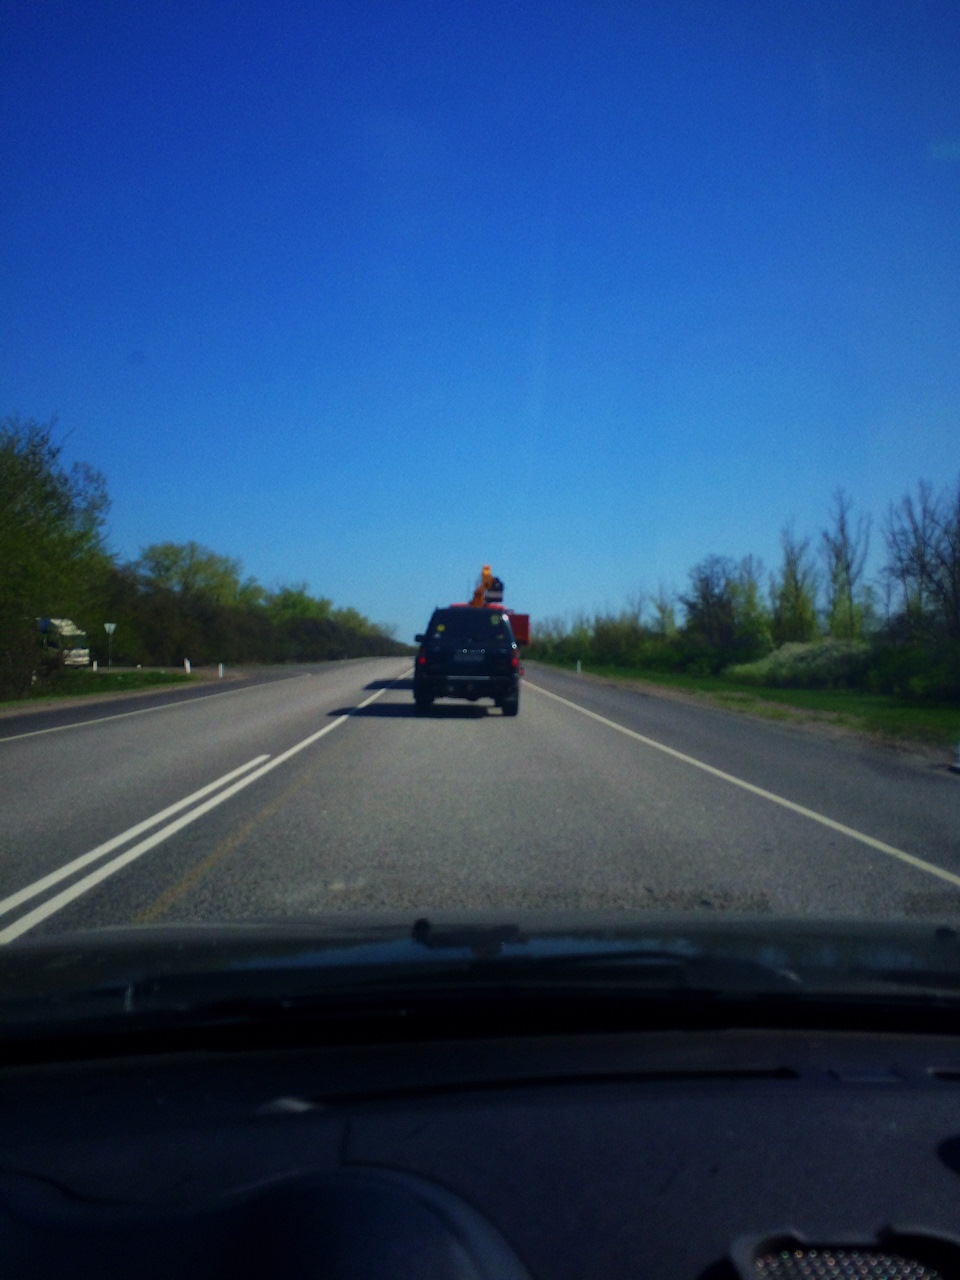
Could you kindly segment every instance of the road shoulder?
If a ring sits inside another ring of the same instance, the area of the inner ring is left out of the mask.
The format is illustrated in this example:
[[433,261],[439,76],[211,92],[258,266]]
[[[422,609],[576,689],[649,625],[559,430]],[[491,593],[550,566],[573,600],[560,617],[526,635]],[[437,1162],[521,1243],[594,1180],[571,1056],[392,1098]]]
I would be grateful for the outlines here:
[[[112,692],[47,697],[0,703],[0,720],[29,716],[50,712],[144,698],[164,694],[186,693],[202,685],[222,680],[217,667],[207,668],[193,668],[190,682],[178,682],[148,686],[138,689],[122,689]],[[249,679],[251,673],[236,669],[224,672],[223,682],[233,682]]]
[[636,692],[642,695],[692,706],[708,706],[718,710],[772,722],[802,731],[864,744],[922,758],[929,763],[950,767],[955,756],[947,749],[925,740],[885,734],[863,729],[846,721],[842,713],[823,711],[799,707],[732,690],[718,693],[702,690],[685,690],[634,677],[617,677],[586,672],[576,673],[562,667],[554,667],[547,663],[536,664],[544,671],[557,672],[598,686]]

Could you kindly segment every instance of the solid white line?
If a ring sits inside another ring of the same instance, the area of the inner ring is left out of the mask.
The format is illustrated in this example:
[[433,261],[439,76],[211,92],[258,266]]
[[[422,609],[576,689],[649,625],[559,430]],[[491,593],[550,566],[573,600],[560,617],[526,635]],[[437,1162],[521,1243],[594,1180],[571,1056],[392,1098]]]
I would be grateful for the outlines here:
[[[205,697],[193,697],[152,707],[142,708],[137,710],[91,718],[87,720],[6,736],[0,736],[0,744],[66,730],[85,727],[122,718],[128,718],[162,710],[200,704],[205,701]],[[242,688],[219,691],[206,697],[223,697],[255,690],[279,681],[263,681]],[[298,680],[310,677],[311,673],[304,673],[303,675],[281,678],[287,680]]]
[[960,876],[830,818],[824,815],[753,784],[636,732],[537,685],[525,680],[525,686],[561,703],[600,723],[660,752],[795,813],[878,851],[959,887]]
[[0,932],[0,945],[8,944],[103,881],[140,857],[149,850],[216,807],[326,735],[387,692],[388,686],[377,691],[364,701],[322,728],[212,797],[111,861],[32,910]]
[[269,755],[263,754],[233,770],[189,795],[73,860],[35,882],[14,893],[0,901],[0,915],[5,914],[125,843],[169,818],[181,810],[206,796],[269,759]]

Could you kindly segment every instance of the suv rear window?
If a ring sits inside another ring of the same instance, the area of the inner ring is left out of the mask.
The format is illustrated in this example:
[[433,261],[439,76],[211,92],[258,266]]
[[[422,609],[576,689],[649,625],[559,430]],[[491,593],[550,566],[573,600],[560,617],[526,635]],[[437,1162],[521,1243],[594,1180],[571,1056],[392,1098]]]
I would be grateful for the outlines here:
[[459,609],[437,610],[432,617],[428,632],[428,640],[450,639],[488,643],[492,640],[499,640],[508,644],[512,643],[513,637],[506,616],[494,610],[468,607]]

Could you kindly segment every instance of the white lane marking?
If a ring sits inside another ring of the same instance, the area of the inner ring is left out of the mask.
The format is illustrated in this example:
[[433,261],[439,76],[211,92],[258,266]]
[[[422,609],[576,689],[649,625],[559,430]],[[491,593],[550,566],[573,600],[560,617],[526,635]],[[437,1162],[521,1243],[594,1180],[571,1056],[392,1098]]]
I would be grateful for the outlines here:
[[269,754],[262,754],[146,819],[20,890],[0,900],[0,916],[10,911],[132,839],[169,818],[181,810],[206,796],[269,759]]
[[954,885],[960,886],[960,876],[830,818],[825,815],[762,788],[634,731],[526,680],[525,686],[557,701],[600,723],[665,754],[810,820]]
[[326,735],[383,695],[390,686],[386,686],[315,733],[309,736],[210,798],[114,859],[24,915],[0,932],[0,945],[8,944],[103,881],[140,857],[146,852],[239,792]]
[[[95,717],[82,721],[6,736],[0,735],[0,744],[46,734],[84,727],[118,719],[132,717],[168,709],[201,704],[209,697],[222,697],[252,691],[280,681],[267,680],[237,689],[225,690],[203,696],[199,696],[127,712]],[[307,678],[313,673],[305,673],[299,676],[279,678],[285,680],[299,680]]]

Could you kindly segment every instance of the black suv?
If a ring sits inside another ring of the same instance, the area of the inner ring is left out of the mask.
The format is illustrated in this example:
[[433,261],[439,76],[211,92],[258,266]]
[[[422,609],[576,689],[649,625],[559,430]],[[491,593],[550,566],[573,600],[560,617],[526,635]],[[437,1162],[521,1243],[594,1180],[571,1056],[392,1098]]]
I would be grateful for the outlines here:
[[518,713],[520,669],[519,650],[506,613],[491,607],[453,606],[434,610],[426,633],[414,637],[420,647],[416,660],[413,682],[414,699],[418,713],[426,712],[435,698],[449,696],[476,701],[481,697],[490,697],[506,716],[514,716]]

